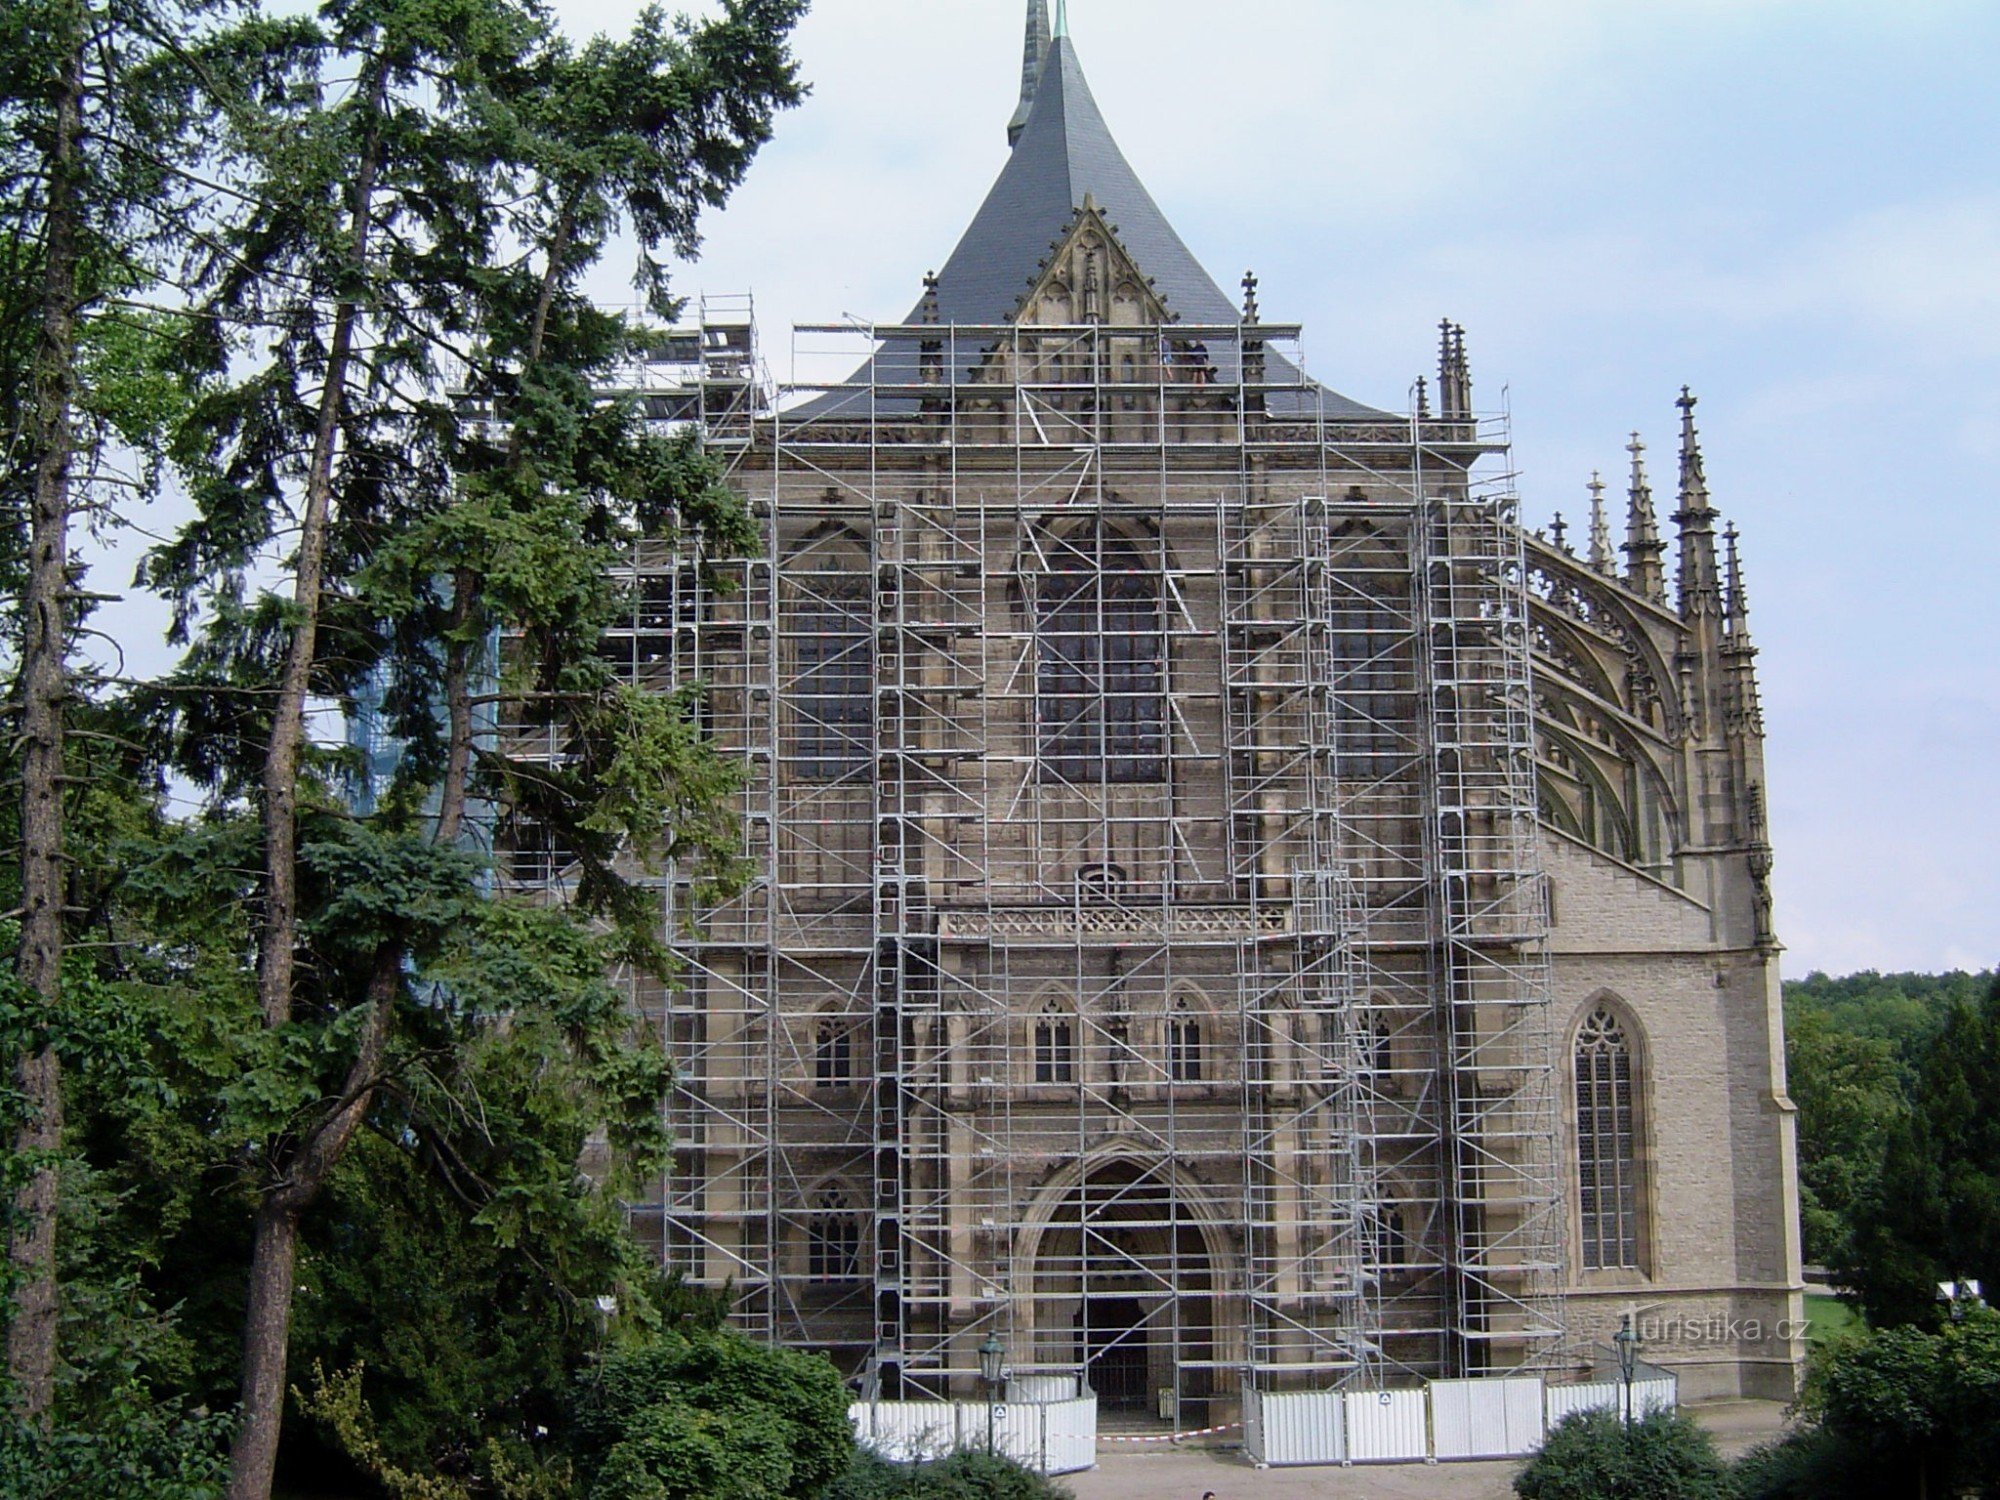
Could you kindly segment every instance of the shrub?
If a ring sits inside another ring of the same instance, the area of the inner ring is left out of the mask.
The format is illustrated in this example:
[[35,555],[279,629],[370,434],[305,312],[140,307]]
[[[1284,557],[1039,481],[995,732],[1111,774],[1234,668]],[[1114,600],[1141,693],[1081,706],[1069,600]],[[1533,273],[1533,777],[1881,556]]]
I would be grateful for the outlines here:
[[1571,1414],[1550,1433],[1542,1448],[1516,1479],[1513,1487],[1522,1500],[1730,1500],[1732,1493],[1728,1472],[1706,1432],[1683,1411],[1672,1409],[1652,1413],[1627,1428],[1619,1414],[1601,1410]]
[[732,1332],[714,1331],[669,1335],[637,1351],[614,1355],[587,1378],[577,1402],[573,1432],[593,1500],[816,1500],[850,1465],[854,1452],[846,1389],[832,1366],[820,1357],[756,1344]]
[[1875,1500],[1908,1487],[1908,1472],[1902,1476],[1903,1481],[1850,1441],[1820,1426],[1808,1426],[1751,1452],[1736,1463],[1733,1474],[1739,1500]]
[[960,1453],[936,1461],[913,1465],[894,1464],[872,1454],[860,1452],[847,1472],[826,1495],[824,1500],[1070,1500],[1070,1491],[1008,1460],[979,1453]]

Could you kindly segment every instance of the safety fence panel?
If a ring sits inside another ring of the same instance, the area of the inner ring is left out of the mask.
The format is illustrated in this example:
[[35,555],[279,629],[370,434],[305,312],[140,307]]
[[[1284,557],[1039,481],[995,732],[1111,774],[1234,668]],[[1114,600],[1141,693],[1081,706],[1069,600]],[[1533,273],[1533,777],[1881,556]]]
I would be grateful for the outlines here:
[[[1545,1395],[1546,1427],[1552,1430],[1560,1421],[1577,1411],[1604,1410],[1616,1413],[1624,1410],[1624,1388],[1622,1382],[1612,1379],[1573,1385],[1548,1385]],[[1633,1415],[1641,1417],[1657,1410],[1670,1409],[1677,1404],[1677,1380],[1671,1373],[1657,1371],[1647,1378],[1634,1381],[1632,1388]]]
[[1541,1444],[1544,1430],[1543,1384],[1539,1377],[1434,1381],[1430,1387],[1432,1422],[1433,1456],[1439,1460],[1515,1457],[1534,1452]]
[[1017,1462],[1045,1474],[1072,1473],[1095,1466],[1097,1404],[1095,1395],[1063,1401],[1040,1403],[920,1402],[869,1402],[850,1405],[850,1418],[861,1446],[894,1463],[917,1463],[943,1457],[955,1451],[983,1451],[989,1446]]
[[1073,1374],[1016,1374],[1007,1379],[1007,1399],[1009,1403],[1048,1403],[1075,1400],[1078,1396],[1078,1377]]
[[1255,1463],[1272,1466],[1335,1464],[1348,1462],[1344,1398],[1339,1392],[1281,1393],[1246,1393],[1245,1454]]
[[1616,1382],[1599,1381],[1583,1384],[1547,1387],[1545,1394],[1545,1416],[1547,1428],[1552,1429],[1565,1418],[1579,1411],[1600,1410],[1619,1411],[1622,1401],[1622,1387]]
[[1352,1392],[1344,1395],[1344,1420],[1348,1462],[1398,1462],[1421,1461],[1430,1457],[1426,1391],[1419,1389],[1373,1392]]

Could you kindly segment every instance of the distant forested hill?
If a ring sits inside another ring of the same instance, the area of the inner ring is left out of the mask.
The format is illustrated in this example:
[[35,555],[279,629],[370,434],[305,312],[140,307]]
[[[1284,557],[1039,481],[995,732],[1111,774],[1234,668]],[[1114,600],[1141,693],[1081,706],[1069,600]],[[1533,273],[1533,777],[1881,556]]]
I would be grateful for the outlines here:
[[1906,1068],[1924,1049],[1954,1002],[1976,1003],[1993,983],[1994,972],[1885,973],[1869,970],[1836,978],[1817,971],[1800,980],[1787,981],[1783,986],[1788,1022],[1807,1009],[1823,1018],[1832,1030],[1851,1036],[1878,1039],[1890,1043]]

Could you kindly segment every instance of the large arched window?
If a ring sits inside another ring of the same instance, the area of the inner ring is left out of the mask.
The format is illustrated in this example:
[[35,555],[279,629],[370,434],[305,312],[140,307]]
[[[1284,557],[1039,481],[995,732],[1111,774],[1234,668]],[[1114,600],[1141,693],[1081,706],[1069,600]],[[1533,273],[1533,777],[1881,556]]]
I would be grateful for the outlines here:
[[808,1276],[815,1281],[853,1280],[861,1276],[861,1221],[848,1199],[836,1189],[826,1189],[813,1199],[806,1226]]
[[1640,1268],[1640,1197],[1638,1176],[1635,1077],[1632,1049],[1621,1024],[1608,1008],[1599,1007],[1587,1017],[1578,1033],[1575,1047],[1576,1131],[1579,1167],[1580,1255],[1584,1270]]
[[1163,779],[1165,731],[1165,670],[1159,570],[1132,540],[1097,521],[1050,538],[1048,571],[1040,576],[1037,600],[1037,714],[1039,765],[1044,781],[1136,783]]
[[811,555],[785,578],[784,634],[789,664],[786,759],[796,780],[833,782],[867,767],[872,761],[873,715],[874,631],[865,563],[830,542],[816,544]]
[[1037,1084],[1072,1084],[1076,1078],[1075,1025],[1074,1016],[1057,1001],[1051,1001],[1036,1020],[1034,1030],[1034,1073]]

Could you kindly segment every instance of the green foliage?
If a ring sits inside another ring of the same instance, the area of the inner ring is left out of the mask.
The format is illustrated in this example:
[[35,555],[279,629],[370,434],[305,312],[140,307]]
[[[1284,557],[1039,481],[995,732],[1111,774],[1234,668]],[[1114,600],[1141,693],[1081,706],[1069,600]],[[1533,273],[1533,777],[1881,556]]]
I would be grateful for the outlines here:
[[1823,1015],[1836,1032],[1888,1042],[1909,1074],[1953,1005],[1977,1002],[1994,980],[1994,973],[1955,971],[1939,974],[1905,973],[1884,974],[1871,970],[1834,978],[1818,971],[1784,984],[1788,1024],[1796,1012],[1809,1010]]
[[669,1334],[644,1347],[612,1356],[583,1382],[572,1429],[592,1500],[814,1500],[848,1468],[854,1449],[845,1387],[831,1365],[818,1356],[760,1346],[730,1332]]
[[1854,1206],[1876,1179],[1884,1137],[1906,1110],[1902,1070],[1892,1041],[1842,1030],[1829,1013],[1805,1002],[1787,1001],[1788,1090],[1799,1108],[1798,1152],[1803,1240],[1807,1262],[1826,1266],[1849,1256],[1847,1241]]
[[[0,1039],[13,1052],[53,1041],[70,1067],[64,1301],[69,1357],[55,1438],[5,1437],[5,1456],[86,1493],[128,1493],[81,1464],[116,1461],[166,1497],[195,1492],[225,1430],[192,1403],[233,1404],[250,1213],[277,1188],[305,1212],[293,1345],[344,1372],[311,1398],[319,1426],[373,1472],[523,1498],[567,1492],[536,1446],[605,1336],[593,1300],[617,1296],[619,1340],[714,1315],[656,1279],[620,1226],[616,1196],[660,1160],[668,1064],[604,976],[620,963],[660,968],[657,896],[631,877],[669,857],[715,893],[745,878],[727,805],[738,775],[708,744],[695,696],[649,697],[619,683],[597,646],[624,601],[613,565],[638,538],[686,534],[714,557],[755,543],[749,515],[697,440],[649,431],[635,403],[601,399],[639,331],[591,306],[583,290],[619,234],[630,236],[654,311],[671,311],[664,257],[693,255],[701,211],[723,202],[801,89],[787,43],[805,0],[726,0],[702,21],[644,11],[627,36],[574,45],[526,0],[383,0],[265,18],[233,0],[22,0],[0,36],[0,616],[15,608],[37,383],[33,378],[51,80],[89,33],[76,401],[81,471],[150,489],[172,465],[196,515],[148,558],[143,581],[169,598],[187,655],[172,677],[110,704],[77,682],[67,811],[78,946],[59,1014],[8,987],[0,996]],[[278,670],[313,602],[319,615],[308,691],[323,702],[375,690],[407,753],[365,813],[348,804],[343,751],[309,747],[299,790],[297,981],[267,1026],[252,961],[264,922],[262,797]],[[441,802],[498,808],[501,840],[528,821],[579,854],[585,872],[569,911],[494,899],[491,868],[438,826]],[[819,1485],[838,1469],[812,1403],[771,1370],[781,1392],[741,1418],[722,1451],[755,1451],[758,1429],[782,1430],[786,1474]],[[294,588],[301,502],[315,450],[331,458],[323,594]],[[517,761],[467,713],[512,693],[554,755]],[[496,445],[459,421],[456,386],[498,412],[514,436]],[[169,818],[159,787],[175,776],[208,798],[199,818]],[[327,1128],[354,1099],[366,1105],[359,1146]],[[170,316],[145,311],[171,271]],[[183,1471],[144,1457],[180,1446]],[[0,1186],[34,1164],[5,1159]],[[520,641],[500,669],[491,642]]]
[[1816,1350],[1799,1404],[1801,1426],[1784,1439],[1749,1456],[1738,1465],[1736,1478],[1743,1500],[1888,1500],[1902,1496],[1987,1494],[2000,1474],[2000,1316],[1980,1308],[1934,1332],[1910,1326],[1852,1337]]
[[853,1464],[826,1494],[825,1500],[1069,1500],[1071,1491],[1002,1457],[963,1452],[939,1460],[915,1465],[898,1465],[866,1452],[857,1452]]
[[1893,1468],[1914,1466],[1954,1485],[2000,1476],[2000,1316],[1981,1308],[1933,1333],[1912,1327],[1891,1329],[1835,1347],[1814,1365],[1800,1406],[1807,1416]]
[[1598,1410],[1574,1413],[1551,1431],[1541,1449],[1514,1481],[1514,1492],[1524,1500],[1728,1500],[1732,1493],[1728,1471],[1706,1432],[1685,1412],[1677,1408],[1652,1412],[1627,1428],[1620,1413]]
[[1748,1453],[1733,1466],[1732,1477],[1739,1500],[1872,1500],[1895,1493],[1899,1481],[1909,1478],[1885,1471],[1877,1461],[1837,1434],[1817,1425],[1808,1425]]
[[126,1387],[89,1427],[61,1423],[51,1432],[10,1420],[0,1425],[0,1492],[14,1500],[55,1500],[87,1495],[93,1500],[220,1500],[227,1471],[225,1448],[232,1425],[226,1418],[186,1407],[178,1398],[159,1399],[141,1386]]
[[1868,971],[1835,979],[1818,972],[1785,985],[1789,1093],[1799,1106],[1798,1133],[1803,1240],[1808,1262],[1829,1265],[1850,1265],[1856,1255],[1850,1241],[1857,1206],[1871,1191],[1881,1169],[1884,1143],[1904,1116],[1918,1084],[1923,1059],[1955,1006],[1976,1003],[1992,981],[1992,974],[1887,974]]
[[1941,1315],[1935,1289],[1940,1282],[1974,1277],[1989,1286],[2000,1285],[2000,981],[1995,982],[1979,1005],[1956,1003],[1920,1061],[1910,1109],[1888,1132],[1880,1174],[1854,1207],[1851,1235],[1839,1270],[1872,1324],[1879,1328],[1934,1323]]

